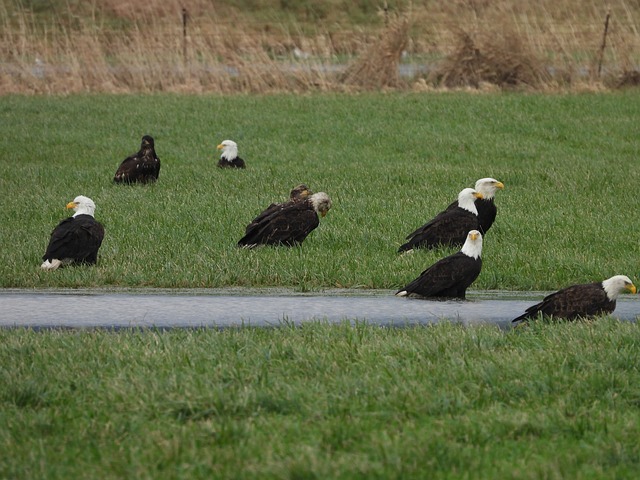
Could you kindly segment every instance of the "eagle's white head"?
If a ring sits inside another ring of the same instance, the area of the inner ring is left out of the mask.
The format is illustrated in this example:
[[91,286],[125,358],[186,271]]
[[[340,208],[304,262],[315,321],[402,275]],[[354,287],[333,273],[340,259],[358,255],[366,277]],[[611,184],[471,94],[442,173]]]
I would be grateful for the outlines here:
[[475,184],[475,190],[482,194],[483,198],[488,200],[494,197],[498,189],[504,189],[504,184],[501,182],[493,178],[483,178],[478,180]]
[[474,189],[470,188],[465,188],[459,193],[458,198],[458,203],[459,207],[471,212],[476,215],[478,214],[475,204],[475,199],[482,199],[483,195]]
[[225,140],[218,145],[217,144],[217,149],[222,151],[221,158],[230,161],[234,160],[238,155],[238,147],[237,143],[231,140]]
[[612,301],[616,300],[619,295],[624,292],[635,294],[637,290],[635,286],[632,282],[627,276],[623,275],[617,275],[603,281],[602,284],[603,287],[609,300]]
[[310,196],[309,198],[314,209],[321,217],[325,216],[332,205],[330,197],[324,192],[319,192]]
[[476,259],[481,256],[483,240],[482,234],[477,230],[471,230],[468,234],[464,244],[461,250],[462,253],[472,258]]
[[94,216],[95,211],[96,207],[95,203],[89,198],[85,196],[80,195],[66,205],[66,209],[73,209],[75,213],[74,213],[73,217],[84,214],[87,215]]

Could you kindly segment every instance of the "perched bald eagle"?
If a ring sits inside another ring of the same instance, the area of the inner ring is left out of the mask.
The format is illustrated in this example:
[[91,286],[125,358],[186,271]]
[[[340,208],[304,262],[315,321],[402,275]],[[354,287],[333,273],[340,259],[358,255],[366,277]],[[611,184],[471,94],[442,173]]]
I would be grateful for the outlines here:
[[474,203],[476,199],[481,199],[482,195],[474,189],[466,188],[458,194],[458,205],[439,213],[436,217],[407,236],[407,242],[399,247],[398,252],[410,251],[416,248],[432,248],[440,246],[461,246],[465,241],[469,231],[478,229],[478,212]]
[[464,299],[467,289],[475,280],[479,276],[482,265],[481,255],[482,249],[482,234],[477,230],[471,230],[468,234],[462,249],[456,253],[440,260],[422,272],[419,277],[400,290],[395,295],[400,296],[443,297]]
[[[478,212],[478,228],[484,236],[495,221],[497,210],[494,200],[495,195],[498,189],[504,189],[504,183],[492,178],[481,178],[475,184],[475,190],[481,194],[483,198],[475,200],[475,205]],[[446,210],[457,208],[459,202],[455,201]]]
[[261,223],[264,219],[279,210],[289,205],[289,204],[304,200],[313,193],[305,184],[299,184],[290,191],[290,196],[289,201],[281,203],[272,203],[249,223],[244,231],[247,233],[257,225]]
[[151,183],[156,181],[159,177],[160,165],[160,161],[155,152],[154,147],[154,139],[148,135],[144,135],[142,139],[140,150],[136,153],[126,158],[120,165],[115,174],[113,181],[116,183]]
[[621,293],[626,292],[636,294],[636,287],[628,277],[623,275],[617,275],[603,281],[570,286],[548,295],[539,303],[527,308],[524,314],[511,321],[516,324],[529,319],[535,319],[541,314],[547,316],[571,320],[581,317],[586,317],[613,313],[616,306],[616,300]]
[[331,200],[325,192],[318,192],[301,201],[291,203],[269,215],[247,232],[238,242],[238,247],[253,248],[261,244],[293,246],[302,243],[309,233],[319,225],[319,216],[324,217],[331,207]]
[[105,231],[102,225],[94,219],[95,205],[90,198],[83,196],[77,196],[73,201],[68,203],[66,208],[75,210],[74,215],[61,221],[52,232],[48,246],[42,258],[44,262],[40,265],[43,270],[54,270],[62,266],[76,262],[80,263],[95,264],[97,260],[97,254],[103,240]]
[[245,168],[246,166],[244,160],[238,156],[238,147],[235,141],[229,140],[223,140],[216,148],[223,151],[219,160],[217,166],[221,168]]

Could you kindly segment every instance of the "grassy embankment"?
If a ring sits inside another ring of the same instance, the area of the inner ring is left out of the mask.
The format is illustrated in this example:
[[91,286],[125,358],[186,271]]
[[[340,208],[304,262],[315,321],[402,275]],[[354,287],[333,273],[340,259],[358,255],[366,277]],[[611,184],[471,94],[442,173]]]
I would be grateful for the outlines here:
[[504,332],[492,327],[465,328],[449,324],[405,329],[386,329],[362,324],[338,326],[311,324],[296,328],[113,333],[104,331],[60,332],[0,331],[0,478],[77,478],[489,478],[637,478],[640,473],[640,386],[640,330],[636,324],[603,319],[593,323],[545,324]]
[[[638,183],[636,137],[640,95],[628,94],[557,96],[527,95],[407,95],[219,97],[149,96],[5,97],[0,99],[0,116],[4,129],[0,144],[2,196],[0,214],[0,287],[171,287],[282,286],[303,290],[330,287],[398,288],[448,251],[425,252],[399,257],[395,252],[404,236],[446,206],[461,189],[488,175],[500,179],[507,187],[497,198],[499,212],[496,224],[485,238],[483,270],[474,289],[550,289],[625,273],[638,282],[636,237],[640,224],[633,199]],[[300,249],[269,248],[249,252],[234,247],[246,224],[267,204],[287,197],[290,188],[301,181],[332,196],[334,207]],[[97,266],[43,272],[38,267],[52,228],[68,214],[63,205],[80,193],[91,197],[98,203],[96,216],[108,230]],[[141,135],[153,134],[163,166],[158,184],[150,186],[115,186],[110,181],[120,161],[138,148]],[[215,145],[224,138],[236,139],[249,166],[246,171],[221,171],[215,167]]]

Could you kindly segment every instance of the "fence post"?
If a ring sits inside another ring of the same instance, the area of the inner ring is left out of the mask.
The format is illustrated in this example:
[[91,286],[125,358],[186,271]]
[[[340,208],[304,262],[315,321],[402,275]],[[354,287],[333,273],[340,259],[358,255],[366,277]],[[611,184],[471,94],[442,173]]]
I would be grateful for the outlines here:
[[610,13],[610,9],[607,13],[604,26],[604,30],[599,55],[597,75],[598,79],[600,78],[601,74],[602,65],[604,52],[606,45],[606,40],[611,12]]
[[187,26],[188,14],[186,8],[182,7],[182,13],[183,35],[183,60],[186,66],[187,62]]

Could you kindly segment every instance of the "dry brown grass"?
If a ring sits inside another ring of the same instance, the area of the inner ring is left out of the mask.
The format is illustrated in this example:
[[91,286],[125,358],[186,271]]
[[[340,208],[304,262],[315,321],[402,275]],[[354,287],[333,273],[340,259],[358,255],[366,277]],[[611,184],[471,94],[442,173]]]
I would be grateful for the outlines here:
[[612,87],[617,89],[631,87],[636,87],[640,86],[640,70],[632,70],[630,71],[624,71],[620,74],[618,78],[611,79]]
[[[367,26],[350,24],[340,15],[344,0],[328,0],[324,22],[274,20],[262,10],[240,10],[228,1],[192,0],[186,3],[189,15],[187,37],[182,37],[182,3],[177,0],[149,0],[145,3],[111,0],[97,3],[71,2],[46,20],[22,7],[18,0],[0,6],[0,93],[141,92],[174,91],[200,93],[346,91],[367,89],[440,88],[485,88],[487,84],[502,88],[550,89],[616,88],[636,85],[640,61],[640,3],[636,0],[612,0],[609,5],[611,16],[601,75],[597,74],[605,11],[598,0],[542,0],[533,3],[514,0],[453,0],[449,2],[412,1],[398,2],[401,8],[385,23],[378,10]],[[428,67],[430,74],[399,77],[398,64],[407,61]]]
[[478,89],[484,82],[504,88],[524,87],[537,88],[549,84],[551,77],[545,66],[528,46],[524,44],[520,36],[514,32],[485,32],[474,37],[468,33],[461,30],[458,34],[458,45],[455,51],[441,62],[437,69],[431,76],[435,84],[453,88],[470,86]]
[[382,31],[379,39],[368,47],[347,69],[341,79],[344,84],[367,89],[396,88],[400,85],[398,69],[401,59],[409,41],[409,31],[410,21],[408,15],[400,15],[390,20],[388,25]]

